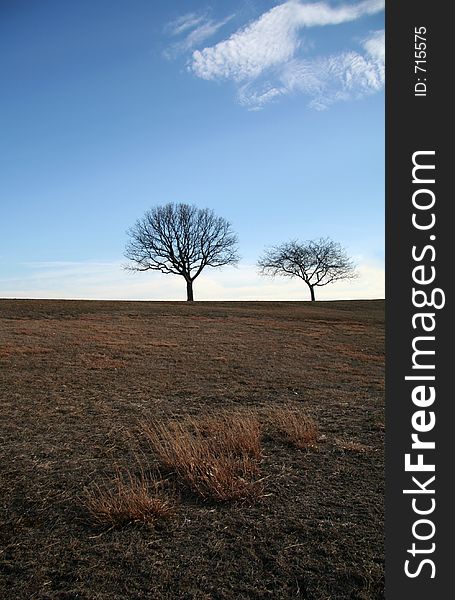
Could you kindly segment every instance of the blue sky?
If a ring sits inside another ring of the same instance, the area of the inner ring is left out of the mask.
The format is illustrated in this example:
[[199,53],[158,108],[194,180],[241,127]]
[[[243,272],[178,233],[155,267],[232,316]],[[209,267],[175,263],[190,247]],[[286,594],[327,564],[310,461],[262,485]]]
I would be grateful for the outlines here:
[[0,297],[28,297],[182,299],[186,296],[182,279],[150,272],[133,275],[122,270],[127,228],[151,206],[172,202],[185,202],[211,208],[230,221],[240,238],[241,265],[218,272],[207,270],[195,284],[196,299],[296,299],[308,296],[301,282],[259,278],[253,265],[265,246],[296,238],[303,240],[328,236],[344,245],[360,267],[357,281],[322,288],[319,298],[383,297],[384,237],[384,18],[383,1],[335,2],[244,0],[221,1],[111,0],[46,1],[4,0],[0,1],[0,206]]

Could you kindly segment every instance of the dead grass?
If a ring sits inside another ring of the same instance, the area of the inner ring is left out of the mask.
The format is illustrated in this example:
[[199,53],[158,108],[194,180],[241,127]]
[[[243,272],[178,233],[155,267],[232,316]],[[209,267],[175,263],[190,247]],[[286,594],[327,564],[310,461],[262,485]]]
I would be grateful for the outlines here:
[[[127,302],[0,300],[0,348],[8,355],[0,358],[0,598],[139,600],[263,598],[320,600],[350,598],[377,600],[383,597],[383,457],[384,431],[375,422],[383,421],[384,362],[351,359],[349,352],[384,356],[383,301],[315,302]],[[259,501],[223,503],[203,502],[182,483],[182,479],[160,467],[161,472],[149,473],[159,460],[138,432],[137,423],[145,419],[180,420],[186,415],[217,415],[220,410],[231,413],[252,410],[263,424],[262,455],[239,467],[255,471],[242,476],[248,482],[263,478]],[[316,420],[325,438],[319,437],[320,452],[296,449],[274,433],[266,418],[267,411],[285,404],[304,409]],[[149,478],[148,497],[175,501],[175,516],[167,521],[155,516],[148,503],[145,510],[106,508],[97,493],[108,491],[108,505],[117,496],[116,465],[123,474],[123,483],[129,488],[128,471],[140,477],[141,465]],[[372,451],[357,453],[336,448],[335,437],[367,444]],[[113,513],[129,524],[145,513],[152,525],[111,527]],[[94,517],[80,505],[85,500],[84,485],[97,500]],[[108,359],[126,361],[123,369],[108,368]],[[34,350],[23,354],[15,351],[24,346]],[[107,523],[95,530],[94,522]]]
[[259,460],[261,453],[259,420],[254,414],[245,412],[241,414],[223,414],[219,416],[206,416],[199,419],[188,417],[181,421],[155,421],[142,424],[142,429],[149,444],[163,466],[175,472],[179,480],[202,499],[220,502],[256,498],[261,490],[261,481],[256,478],[259,472]]
[[96,484],[89,490],[85,491],[83,503],[90,516],[90,520],[97,526],[109,526],[114,527],[139,522],[154,524],[159,520],[168,518],[174,513],[174,504],[158,490],[159,483],[155,480],[142,473],[138,476],[128,471],[123,474],[118,470],[112,482],[101,485]]
[[206,437],[207,443],[211,445],[215,453],[220,452],[226,454],[232,454],[239,457],[246,456],[259,460],[261,456],[261,424],[257,415],[252,410],[245,410],[236,412],[220,412],[215,416],[207,415],[197,421],[193,421],[193,429],[198,430]]
[[310,416],[300,407],[289,405],[285,405],[268,411],[267,420],[272,436],[281,438],[291,445],[300,449],[308,448],[317,446],[319,431],[316,421]]
[[335,439],[335,443],[338,448],[344,451],[358,453],[364,453],[370,451],[371,447],[361,443],[350,440],[349,441],[345,440]]

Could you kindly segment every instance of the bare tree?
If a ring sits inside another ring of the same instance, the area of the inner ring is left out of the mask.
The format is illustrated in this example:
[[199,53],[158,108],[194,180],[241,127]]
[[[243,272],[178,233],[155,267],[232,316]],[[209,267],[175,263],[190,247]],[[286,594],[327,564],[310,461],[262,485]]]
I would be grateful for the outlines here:
[[257,263],[262,275],[299,277],[306,283],[310,290],[311,300],[315,300],[314,287],[323,286],[340,280],[351,279],[357,277],[354,264],[348,257],[341,245],[327,238],[319,238],[321,239],[304,242],[290,241],[266,250]]
[[167,274],[175,274],[183,276],[187,285],[187,301],[193,301],[193,283],[205,267],[220,267],[237,263],[239,259],[237,252],[237,235],[232,231],[230,223],[223,218],[216,216],[213,211],[186,204],[174,204],[170,203],[163,206],[157,206],[146,212],[142,218],[137,220],[134,226],[128,230],[130,239],[126,247],[125,256],[133,263],[125,268],[135,271],[155,270]]

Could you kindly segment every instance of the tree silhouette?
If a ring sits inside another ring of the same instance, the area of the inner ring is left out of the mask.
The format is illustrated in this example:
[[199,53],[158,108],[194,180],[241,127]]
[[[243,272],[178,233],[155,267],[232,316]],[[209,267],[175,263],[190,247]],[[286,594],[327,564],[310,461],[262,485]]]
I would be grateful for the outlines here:
[[220,267],[237,263],[239,259],[237,252],[237,236],[232,230],[230,223],[223,218],[216,216],[212,210],[199,208],[193,205],[169,203],[165,205],[155,207],[147,211],[142,218],[137,220],[134,226],[127,231],[130,237],[124,255],[132,262],[125,268],[135,271],[155,270],[167,274],[177,274],[185,279],[187,286],[187,301],[193,301],[193,283],[205,267]]
[[321,239],[304,242],[292,241],[283,243],[265,251],[263,255],[258,261],[258,265],[261,274],[275,276],[299,277],[306,283],[310,290],[311,301],[315,300],[314,287],[323,286],[340,280],[351,279],[357,277],[354,264],[348,257],[341,245],[327,238],[319,238]]

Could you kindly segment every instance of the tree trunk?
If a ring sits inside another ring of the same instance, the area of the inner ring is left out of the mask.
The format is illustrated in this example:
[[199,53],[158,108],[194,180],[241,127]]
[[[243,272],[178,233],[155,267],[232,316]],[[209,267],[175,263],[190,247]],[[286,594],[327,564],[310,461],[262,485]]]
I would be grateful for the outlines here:
[[314,286],[309,286],[310,290],[311,297],[311,301],[315,301],[315,299]]
[[187,281],[187,301],[193,302],[192,301],[194,300],[193,293],[193,282],[188,280]]

